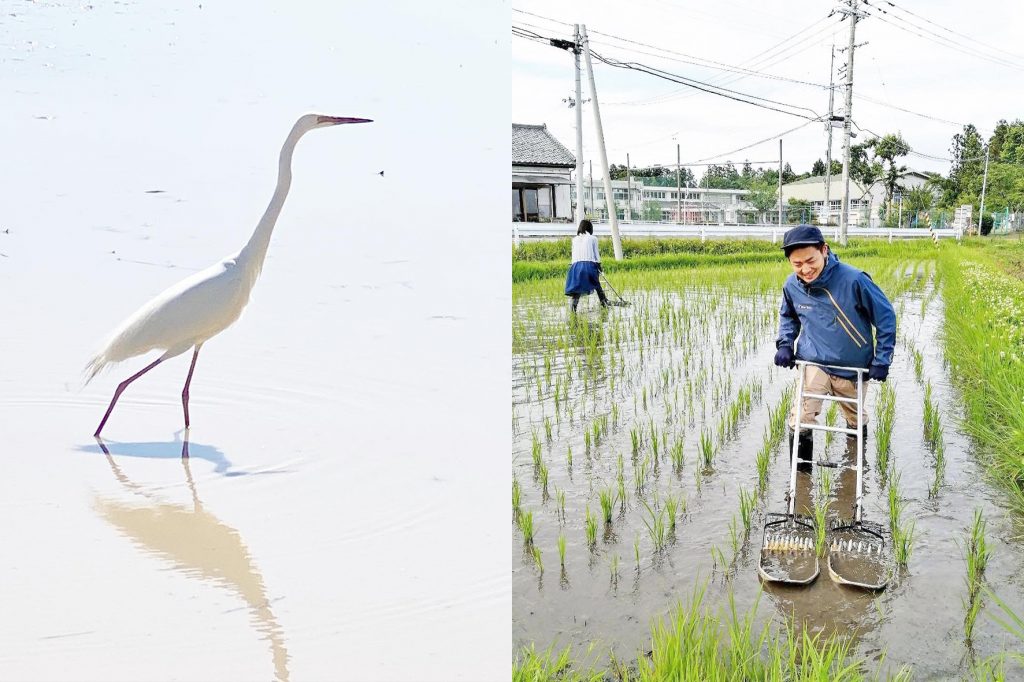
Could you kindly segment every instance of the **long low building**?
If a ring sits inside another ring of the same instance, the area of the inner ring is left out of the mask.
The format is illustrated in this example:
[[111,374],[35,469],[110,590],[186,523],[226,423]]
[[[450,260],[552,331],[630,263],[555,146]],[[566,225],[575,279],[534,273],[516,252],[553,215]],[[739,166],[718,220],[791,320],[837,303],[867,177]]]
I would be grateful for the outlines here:
[[[673,186],[643,184],[644,178],[632,178],[628,180],[613,180],[611,184],[617,213],[620,220],[633,221],[697,223],[727,223],[752,222],[749,215],[757,212],[746,200],[749,191],[738,189],[713,189],[694,187],[683,187],[679,190]],[[608,217],[606,195],[603,179],[586,178],[583,183],[584,207],[587,214],[605,221]],[[572,198],[575,205],[575,187],[572,187]]]

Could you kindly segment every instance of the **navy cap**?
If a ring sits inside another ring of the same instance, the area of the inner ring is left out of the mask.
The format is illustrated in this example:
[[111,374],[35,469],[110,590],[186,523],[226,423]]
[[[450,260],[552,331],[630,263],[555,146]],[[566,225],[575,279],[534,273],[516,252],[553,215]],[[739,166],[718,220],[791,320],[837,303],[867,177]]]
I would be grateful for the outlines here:
[[826,242],[821,231],[818,227],[811,225],[803,224],[795,227],[787,231],[784,236],[781,249],[788,249],[792,247],[814,245],[819,245]]

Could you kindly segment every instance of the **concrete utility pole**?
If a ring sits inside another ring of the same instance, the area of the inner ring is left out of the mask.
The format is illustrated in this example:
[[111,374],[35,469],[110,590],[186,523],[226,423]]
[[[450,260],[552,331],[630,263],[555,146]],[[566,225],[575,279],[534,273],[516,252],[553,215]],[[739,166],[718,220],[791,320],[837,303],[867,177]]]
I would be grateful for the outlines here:
[[601,120],[590,51],[585,25],[580,25],[580,29],[595,120],[595,129],[598,141],[599,156],[603,171],[607,205],[613,244],[614,256],[616,260],[622,260],[623,254],[613,194]]
[[834,65],[835,47],[833,43],[830,66],[829,111],[827,125],[827,135],[828,139],[826,155],[825,193],[823,206],[824,220],[824,225],[828,225],[830,210],[831,159],[832,141],[832,134],[834,102]]
[[582,132],[582,106],[580,61],[581,45],[579,25],[574,26],[575,34],[574,60],[575,64],[575,94],[576,100],[575,104],[576,138],[576,183],[577,203],[575,220],[577,224],[585,217],[585,207],[583,191]]
[[589,186],[591,205],[590,203],[591,214],[594,214],[595,210],[595,197],[593,184],[592,165],[592,161],[588,161],[589,173]]
[[981,195],[979,214],[979,219],[978,236],[982,237],[982,227],[984,212],[984,204],[987,181],[987,174],[989,163],[989,148],[986,144],[986,151],[985,164],[983,178],[983,185]]
[[780,150],[779,157],[778,190],[778,225],[781,230],[782,224],[782,215],[783,211],[782,194],[782,181],[783,167],[782,144],[782,139],[779,139],[779,146]]
[[677,224],[681,224],[681,165],[680,146],[677,142],[677,220]]
[[591,214],[595,214],[595,197],[593,183],[592,164],[592,160],[588,161],[589,173],[589,186],[591,205],[590,203]]
[[631,199],[631,168],[629,154],[627,152],[627,195],[626,212],[625,214],[627,222],[632,222]]
[[850,202],[849,192],[850,176],[850,159],[851,155],[850,144],[852,128],[852,120],[851,116],[852,104],[855,34],[856,23],[858,19],[857,6],[857,0],[850,0],[850,10],[842,10],[847,16],[850,21],[850,27],[847,54],[846,82],[844,124],[844,155],[842,179],[843,190],[842,209],[840,217],[839,236],[839,242],[841,246],[846,246],[848,241],[847,236]]

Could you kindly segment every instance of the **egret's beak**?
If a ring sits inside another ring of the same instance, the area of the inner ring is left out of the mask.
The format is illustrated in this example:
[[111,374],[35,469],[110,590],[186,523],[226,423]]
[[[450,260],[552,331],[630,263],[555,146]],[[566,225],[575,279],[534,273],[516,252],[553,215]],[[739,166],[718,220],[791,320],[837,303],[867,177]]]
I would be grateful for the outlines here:
[[359,123],[372,122],[371,119],[347,117],[318,116],[317,123],[331,125]]

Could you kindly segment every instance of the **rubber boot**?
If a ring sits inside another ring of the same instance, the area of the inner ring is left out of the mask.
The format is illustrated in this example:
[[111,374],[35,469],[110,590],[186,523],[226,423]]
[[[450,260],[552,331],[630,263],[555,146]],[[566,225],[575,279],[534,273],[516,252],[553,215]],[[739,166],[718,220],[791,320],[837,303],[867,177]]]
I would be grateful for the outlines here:
[[570,311],[572,313],[576,313],[580,298],[579,294],[571,295],[569,303]]
[[596,291],[598,295],[601,306],[607,308],[610,304],[607,296],[601,288],[597,288]]
[[[811,467],[813,460],[813,433],[809,430],[802,430],[799,437],[797,446],[798,466],[798,470],[807,470]],[[790,451],[791,459],[793,455],[792,449],[793,437],[792,430],[788,430],[787,435]]]
[[[866,423],[862,425],[862,439],[866,442],[868,435],[868,426]],[[853,430],[856,430],[856,424],[847,424],[846,428]],[[855,438],[855,434],[847,434],[847,436],[851,438]]]

